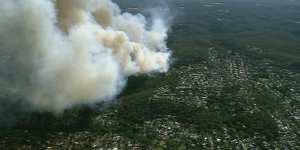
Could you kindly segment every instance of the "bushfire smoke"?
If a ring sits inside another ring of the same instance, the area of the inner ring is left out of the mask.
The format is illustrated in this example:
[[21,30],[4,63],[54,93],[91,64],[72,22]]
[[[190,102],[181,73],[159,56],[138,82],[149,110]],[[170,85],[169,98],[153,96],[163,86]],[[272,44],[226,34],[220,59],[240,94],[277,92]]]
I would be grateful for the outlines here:
[[109,0],[0,0],[0,55],[1,59],[0,64],[0,84],[2,89],[2,93],[7,94],[16,93],[23,96],[28,103],[35,109],[44,111],[59,112],[74,105],[87,104],[110,100],[122,90],[128,76],[156,72],[167,72],[170,53],[167,48],[166,42],[168,27],[163,18],[154,14],[150,22],[141,14],[132,14],[121,11],[118,5]]

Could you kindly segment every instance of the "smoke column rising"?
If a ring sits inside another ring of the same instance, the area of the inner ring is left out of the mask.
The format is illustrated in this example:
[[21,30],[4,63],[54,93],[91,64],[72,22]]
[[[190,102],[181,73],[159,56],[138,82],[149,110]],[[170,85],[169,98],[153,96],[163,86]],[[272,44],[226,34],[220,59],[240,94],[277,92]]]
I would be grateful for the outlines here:
[[150,26],[145,17],[139,14],[135,15],[128,13],[122,13],[117,5],[109,0],[0,0],[0,54],[1,58],[0,65],[0,82],[2,93],[10,95],[11,93],[23,96],[28,103],[35,109],[44,111],[59,112],[76,105],[93,103],[110,100],[123,89],[127,76],[156,72],[164,72],[168,71],[170,54],[166,46],[166,42],[168,27],[163,18],[158,17],[159,15],[152,17]]

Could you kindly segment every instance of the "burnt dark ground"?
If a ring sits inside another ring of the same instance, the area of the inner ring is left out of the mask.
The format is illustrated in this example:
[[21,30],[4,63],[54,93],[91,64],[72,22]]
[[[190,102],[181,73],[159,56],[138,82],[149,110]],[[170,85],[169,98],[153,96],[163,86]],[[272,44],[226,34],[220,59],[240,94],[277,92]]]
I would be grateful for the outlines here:
[[[129,78],[127,89],[111,104],[99,104],[95,106],[78,107],[66,111],[63,115],[55,116],[43,113],[30,113],[24,110],[6,114],[6,118],[12,118],[14,125],[1,129],[0,140],[0,149],[111,149],[115,148],[122,149],[273,149],[300,149],[300,77],[299,73],[300,47],[299,21],[300,9],[299,2],[288,1],[284,2],[276,1],[257,1],[253,0],[241,1],[234,0],[212,1],[189,0],[183,1],[170,1],[171,12],[175,12],[172,29],[168,42],[169,47],[174,51],[172,68],[167,74],[155,74],[148,76]],[[144,8],[145,4],[141,1],[127,3],[123,1],[122,8],[130,11],[132,7]],[[8,98],[1,95],[3,99]]]

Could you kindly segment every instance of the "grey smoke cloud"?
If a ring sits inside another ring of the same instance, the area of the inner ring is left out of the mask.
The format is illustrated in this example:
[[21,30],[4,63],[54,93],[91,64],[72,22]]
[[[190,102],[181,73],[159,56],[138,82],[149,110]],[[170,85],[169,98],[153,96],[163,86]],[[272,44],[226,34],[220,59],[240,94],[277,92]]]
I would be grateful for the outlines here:
[[59,112],[76,105],[96,103],[113,99],[122,89],[128,76],[156,72],[166,72],[169,67],[170,52],[166,45],[168,25],[160,15],[153,15],[150,27],[147,19],[141,14],[132,14],[121,11],[117,4],[107,0],[0,0],[0,53],[1,59],[4,58],[0,63],[0,83],[3,93],[8,95],[13,94],[20,95],[35,109],[44,111]]

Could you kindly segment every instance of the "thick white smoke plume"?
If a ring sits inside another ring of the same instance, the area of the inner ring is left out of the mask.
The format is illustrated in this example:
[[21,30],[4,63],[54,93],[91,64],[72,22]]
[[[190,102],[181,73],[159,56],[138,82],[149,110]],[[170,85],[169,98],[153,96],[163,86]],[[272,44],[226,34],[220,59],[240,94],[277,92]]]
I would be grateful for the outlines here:
[[152,17],[150,26],[145,17],[139,14],[135,15],[128,13],[122,13],[118,6],[109,0],[0,0],[0,84],[3,91],[16,93],[25,97],[26,99],[35,109],[47,111],[58,112],[75,105],[94,103],[112,99],[122,88],[128,76],[144,73],[159,72],[164,72],[168,70],[168,65],[170,53],[167,49],[165,41],[167,37],[168,28],[163,19],[158,17]]

